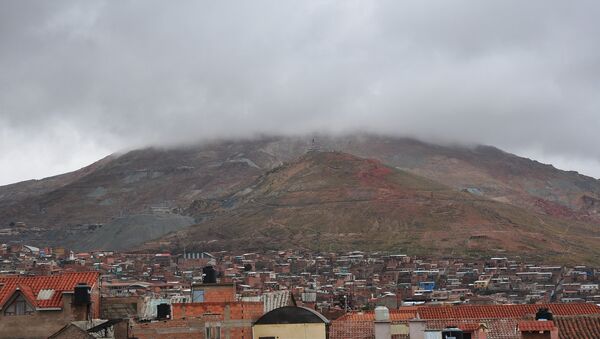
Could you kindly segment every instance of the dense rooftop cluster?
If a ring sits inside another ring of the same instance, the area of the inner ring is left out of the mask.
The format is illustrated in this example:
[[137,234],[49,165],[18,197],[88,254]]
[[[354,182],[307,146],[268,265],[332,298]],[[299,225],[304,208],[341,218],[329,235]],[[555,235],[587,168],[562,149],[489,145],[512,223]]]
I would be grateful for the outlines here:
[[[330,338],[352,338],[359,333],[372,333],[375,319],[374,309],[379,306],[387,307],[391,324],[398,338],[408,337],[410,324],[415,319],[427,320],[423,330],[438,330],[447,326],[458,326],[461,330],[475,333],[484,327],[489,333],[503,329],[517,336],[522,331],[540,331],[564,328],[563,332],[583,330],[598,323],[600,269],[588,266],[542,265],[517,258],[497,257],[478,260],[417,258],[405,255],[376,252],[317,253],[294,250],[257,253],[212,252],[158,253],[133,253],[104,251],[77,253],[61,248],[42,248],[20,245],[1,245],[0,251],[1,259],[0,297],[5,304],[18,289],[33,306],[39,307],[49,303],[58,308],[62,305],[61,296],[82,282],[95,287],[99,296],[94,317],[101,319],[127,319],[131,332],[140,338],[157,338],[157,334],[180,328],[206,335],[207,328],[225,332],[224,323],[235,321],[235,326],[226,328],[233,337],[252,338],[252,325],[263,315],[278,308],[293,306],[315,310],[329,321]],[[537,311],[546,306],[557,318],[545,324],[536,323],[534,317]],[[214,275],[214,281],[207,281],[207,275]]]

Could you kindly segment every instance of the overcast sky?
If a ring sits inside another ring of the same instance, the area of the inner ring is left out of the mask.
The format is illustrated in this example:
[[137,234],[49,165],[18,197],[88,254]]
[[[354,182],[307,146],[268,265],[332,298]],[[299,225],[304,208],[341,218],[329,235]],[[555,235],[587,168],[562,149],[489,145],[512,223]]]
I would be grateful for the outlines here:
[[600,178],[600,2],[596,1],[343,1],[41,1],[9,0],[0,2],[0,184],[52,175],[82,167],[112,152],[148,145],[162,145],[214,138],[269,133],[343,132],[356,129],[442,141],[486,144]]

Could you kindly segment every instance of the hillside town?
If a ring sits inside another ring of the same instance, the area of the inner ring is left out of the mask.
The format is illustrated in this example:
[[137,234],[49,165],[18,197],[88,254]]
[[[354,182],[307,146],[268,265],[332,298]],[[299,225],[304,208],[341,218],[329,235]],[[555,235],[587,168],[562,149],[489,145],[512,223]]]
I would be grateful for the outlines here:
[[[0,247],[1,264],[0,269],[0,332],[6,338],[89,338],[93,337],[136,338],[269,338],[269,325],[290,323],[288,316],[322,325],[323,338],[438,338],[446,331],[460,331],[465,338],[596,338],[600,330],[600,268],[583,265],[571,266],[542,264],[519,258],[495,257],[478,260],[420,258],[397,253],[351,251],[344,253],[315,253],[296,250],[255,253],[212,252],[154,253],[101,251],[93,252],[74,252],[65,248],[40,248],[32,245],[4,244]],[[23,325],[34,319],[41,319],[24,337]],[[308,312],[304,317],[294,312]]]
[[350,1],[346,0],[270,1],[146,1],[0,0],[0,339],[600,339],[600,1]]

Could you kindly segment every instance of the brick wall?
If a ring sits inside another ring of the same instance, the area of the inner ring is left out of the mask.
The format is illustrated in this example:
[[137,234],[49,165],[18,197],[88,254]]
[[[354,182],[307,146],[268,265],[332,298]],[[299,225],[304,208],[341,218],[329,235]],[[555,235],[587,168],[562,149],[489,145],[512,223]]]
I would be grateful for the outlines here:
[[221,338],[252,339],[252,324],[263,315],[263,311],[264,307],[262,302],[204,302],[202,303],[186,303],[172,304],[173,319],[200,319],[205,322],[208,326],[219,326],[221,329]]
[[222,315],[224,317],[228,314],[228,319],[237,320],[246,319],[257,320],[263,313],[263,302],[204,302],[202,303],[178,303],[172,304],[172,319],[180,319],[194,317],[200,317],[206,314]]
[[194,291],[200,290],[204,290],[204,302],[232,302],[236,300],[236,292],[234,284],[205,284],[201,285],[192,286]]
[[176,339],[199,338],[204,338],[205,328],[204,321],[197,319],[192,319],[188,320],[175,320],[146,323],[138,323],[134,324],[131,330],[132,336],[141,339]]

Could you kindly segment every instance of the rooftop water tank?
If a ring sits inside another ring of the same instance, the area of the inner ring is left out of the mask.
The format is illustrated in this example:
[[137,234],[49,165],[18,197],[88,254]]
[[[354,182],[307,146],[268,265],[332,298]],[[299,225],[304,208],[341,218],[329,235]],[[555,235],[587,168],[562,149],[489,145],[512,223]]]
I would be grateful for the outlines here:
[[207,284],[210,283],[215,283],[217,282],[216,277],[216,272],[213,267],[214,266],[207,266],[203,268],[203,283]]
[[380,322],[389,322],[390,320],[389,311],[387,307],[383,306],[377,306],[375,309],[375,321]]

